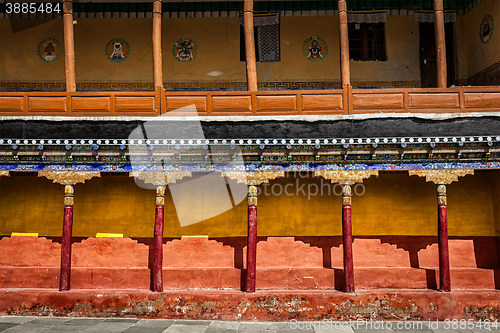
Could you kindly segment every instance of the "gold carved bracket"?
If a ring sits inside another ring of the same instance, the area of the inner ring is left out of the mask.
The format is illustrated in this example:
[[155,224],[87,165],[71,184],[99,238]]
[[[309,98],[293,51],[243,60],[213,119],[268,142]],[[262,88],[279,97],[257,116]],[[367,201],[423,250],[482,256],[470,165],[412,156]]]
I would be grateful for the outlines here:
[[338,183],[344,185],[352,185],[356,183],[362,183],[364,179],[368,178],[371,176],[378,176],[378,170],[348,170],[350,171],[342,170],[319,170],[315,172],[315,177],[320,176],[326,179],[330,179],[332,183]]
[[458,181],[458,178],[468,175],[474,175],[474,169],[448,169],[446,170],[409,170],[409,176],[415,175],[421,177],[425,177],[427,182],[432,182],[437,185],[446,185],[450,184],[454,181]]
[[62,185],[74,185],[78,183],[83,183],[87,180],[89,180],[95,177],[101,177],[100,172],[98,171],[65,171],[47,170],[43,170],[38,172],[38,177],[45,177],[50,180],[53,180],[54,183],[58,183]]
[[176,183],[176,181],[181,179],[185,177],[191,177],[192,173],[189,171],[133,171],[129,173],[129,177],[136,177],[141,180],[147,183],[158,186],[166,185]]
[[2,171],[4,170],[0,171],[0,178],[5,176],[6,177],[10,176],[9,171]]
[[250,186],[254,186],[259,185],[265,183],[269,183],[269,180],[273,180],[279,177],[284,177],[284,171],[230,171],[226,172],[222,172],[222,176],[235,180],[239,183],[244,183]]

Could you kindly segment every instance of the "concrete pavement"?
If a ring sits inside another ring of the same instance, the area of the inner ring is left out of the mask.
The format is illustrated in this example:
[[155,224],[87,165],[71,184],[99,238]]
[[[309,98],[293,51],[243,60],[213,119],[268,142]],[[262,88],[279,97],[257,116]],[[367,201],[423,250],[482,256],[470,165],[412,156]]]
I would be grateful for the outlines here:
[[287,332],[308,333],[368,333],[372,332],[379,333],[485,333],[500,332],[500,330],[494,322],[457,322],[415,321],[399,322],[393,321],[355,322],[337,322],[333,321],[311,322],[247,322],[196,320],[174,320],[123,318],[82,318],[60,317],[6,316],[1,316],[0,321],[0,332],[9,333],[13,332],[34,333],[42,332],[47,333],[64,333],[91,332],[114,333],[118,332],[137,333],[217,333],[221,332],[232,333],[283,333]]

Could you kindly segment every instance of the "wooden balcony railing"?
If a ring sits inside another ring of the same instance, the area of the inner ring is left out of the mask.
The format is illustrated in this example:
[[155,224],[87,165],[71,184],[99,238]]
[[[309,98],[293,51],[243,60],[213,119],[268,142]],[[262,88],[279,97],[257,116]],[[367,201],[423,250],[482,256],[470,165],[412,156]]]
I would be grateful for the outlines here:
[[168,115],[173,111],[186,106],[195,105],[199,115],[216,116],[239,115],[249,116],[256,115],[302,115],[381,113],[452,113],[475,112],[500,112],[500,87],[458,87],[441,89],[437,88],[422,89],[418,88],[398,89],[351,89],[347,87],[341,90],[264,91],[256,92],[236,91],[226,92],[214,91],[166,92],[162,89],[149,92],[140,91],[136,92],[76,92],[72,93],[60,92],[0,92],[0,116],[149,116]]

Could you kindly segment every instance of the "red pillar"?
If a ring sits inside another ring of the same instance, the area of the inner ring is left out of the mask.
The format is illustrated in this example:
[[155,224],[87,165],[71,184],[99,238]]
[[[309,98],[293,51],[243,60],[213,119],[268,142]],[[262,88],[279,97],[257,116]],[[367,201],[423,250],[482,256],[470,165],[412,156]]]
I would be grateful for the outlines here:
[[163,239],[164,217],[164,198],[165,190],[163,186],[157,186],[156,209],[155,219],[154,236],[154,247],[153,264],[152,291],[157,292],[163,292],[163,280],[162,276],[163,262]]
[[345,292],[352,293],[355,291],[354,284],[353,258],[352,245],[352,235],[351,212],[351,187],[348,185],[343,185],[343,200],[342,223],[343,238],[344,258],[344,272],[345,288]]
[[65,291],[70,290],[71,257],[71,238],[72,234],[73,214],[73,201],[74,190],[72,185],[65,185],[64,214],[63,227],[61,249],[61,257],[60,280],[59,291]]
[[440,284],[440,290],[444,292],[451,292],[451,287],[450,269],[449,260],[448,236],[447,227],[447,206],[446,189],[446,185],[437,185],[438,193],[438,236],[439,258]]
[[257,190],[255,186],[249,186],[248,209],[248,227],[247,250],[247,269],[245,290],[247,293],[251,293],[255,292],[256,280],[256,258],[257,236],[257,198],[256,196]]

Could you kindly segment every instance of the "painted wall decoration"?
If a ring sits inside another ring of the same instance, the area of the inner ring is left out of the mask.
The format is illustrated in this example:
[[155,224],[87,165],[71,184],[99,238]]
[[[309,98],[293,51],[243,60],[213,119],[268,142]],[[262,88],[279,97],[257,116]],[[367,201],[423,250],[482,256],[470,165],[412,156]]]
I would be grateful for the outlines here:
[[490,39],[493,32],[493,19],[491,15],[486,15],[483,19],[480,26],[480,38],[483,43],[487,43]]
[[196,57],[198,49],[196,43],[190,39],[180,39],[175,42],[172,51],[174,58],[175,58],[179,61],[181,61],[186,62],[191,61]]
[[52,38],[47,38],[45,39],[39,43],[37,50],[38,56],[45,62],[53,62],[57,60],[59,58],[62,53],[62,47],[60,43],[56,40]]
[[106,56],[109,60],[113,62],[118,63],[122,62],[127,59],[130,53],[130,47],[128,43],[124,39],[118,38],[114,38],[107,43],[105,50]]
[[322,38],[316,37],[309,37],[304,43],[302,47],[303,53],[305,57],[309,60],[314,61],[321,61],[327,56],[328,52],[328,47],[326,43]]

